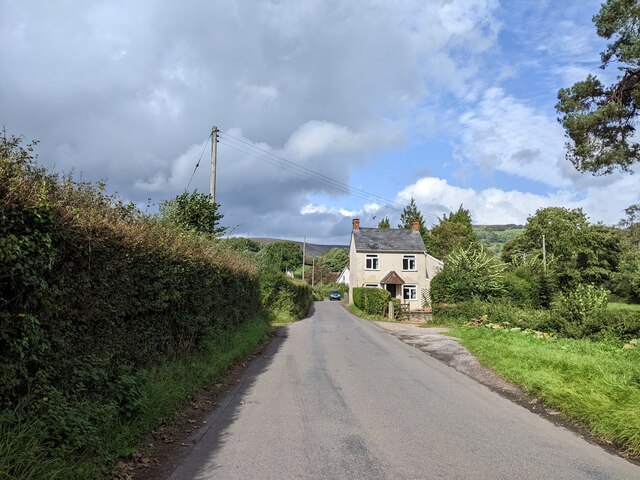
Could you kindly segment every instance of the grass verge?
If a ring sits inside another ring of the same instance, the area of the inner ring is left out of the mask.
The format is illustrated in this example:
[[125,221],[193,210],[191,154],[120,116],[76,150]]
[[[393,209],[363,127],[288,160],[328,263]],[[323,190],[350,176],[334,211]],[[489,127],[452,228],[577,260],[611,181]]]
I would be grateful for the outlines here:
[[545,402],[549,406],[581,422],[596,436],[621,448],[627,456],[640,456],[640,354],[640,349],[623,349],[616,345],[603,342],[555,338],[539,339],[534,336],[502,330],[497,331],[480,327],[453,327],[450,335],[460,338],[462,344],[485,364]]
[[73,458],[60,455],[52,457],[37,422],[31,420],[15,421],[20,415],[3,415],[0,419],[0,434],[4,440],[0,442],[0,478],[28,480],[75,479],[99,478],[119,458],[128,456],[135,451],[135,445],[154,428],[171,418],[190,397],[204,387],[214,383],[237,362],[253,353],[261,342],[265,341],[272,328],[271,318],[263,314],[252,319],[233,332],[222,332],[206,342],[205,347],[200,352],[165,362],[148,371],[148,377],[142,388],[140,413],[129,419],[124,419],[114,424],[104,434],[100,458]]

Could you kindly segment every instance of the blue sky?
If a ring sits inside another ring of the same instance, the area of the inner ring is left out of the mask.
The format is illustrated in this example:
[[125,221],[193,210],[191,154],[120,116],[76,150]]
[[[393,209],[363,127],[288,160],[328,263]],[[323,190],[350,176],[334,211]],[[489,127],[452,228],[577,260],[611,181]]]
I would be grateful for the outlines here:
[[[638,175],[620,174],[600,178],[577,173],[564,158],[564,137],[555,112],[557,90],[594,73],[612,82],[616,73],[599,70],[599,53],[606,43],[596,35],[591,18],[599,10],[600,1],[546,1],[444,0],[387,2],[266,1],[246,2],[184,2],[177,6],[142,0],[135,2],[61,2],[0,0],[0,43],[10,46],[0,51],[0,120],[9,132],[39,141],[40,162],[61,172],[73,171],[87,180],[107,179],[111,189],[142,207],[175,196],[185,188],[203,148],[206,152],[189,188],[208,189],[208,147],[204,146],[212,124],[221,127],[217,199],[234,234],[311,240],[324,243],[347,242],[353,216],[360,216],[363,225],[373,225],[387,214],[396,225],[400,209],[413,196],[429,222],[461,204],[470,209],[475,223],[522,223],[538,208],[548,206],[582,207],[592,220],[616,224],[626,206],[640,201]],[[330,178],[352,187],[352,194],[328,186]],[[306,169],[296,170],[270,153]]]

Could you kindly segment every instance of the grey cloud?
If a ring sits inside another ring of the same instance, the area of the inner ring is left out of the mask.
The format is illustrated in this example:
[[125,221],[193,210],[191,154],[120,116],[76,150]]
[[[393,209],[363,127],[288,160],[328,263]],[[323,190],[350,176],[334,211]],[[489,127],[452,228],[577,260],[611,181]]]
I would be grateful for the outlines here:
[[[74,170],[89,179],[108,179],[110,187],[136,202],[166,198],[184,189],[198,150],[213,123],[223,128],[240,127],[244,137],[287,155],[287,141],[308,122],[325,122],[348,131],[354,146],[310,158],[290,158],[347,183],[351,166],[385,145],[401,143],[408,120],[431,92],[459,91],[472,72],[473,55],[486,51],[496,37],[491,15],[496,6],[491,0],[461,0],[397,4],[348,2],[154,2],[141,0],[131,4],[80,2],[15,2],[1,0],[0,41],[6,47],[0,53],[0,120],[10,131],[41,142],[39,152],[43,162],[62,171]],[[326,191],[320,185],[229,152],[220,164],[220,200],[231,218],[270,213],[295,216],[309,192]],[[282,231],[301,232],[293,221],[282,221]],[[317,222],[329,232],[338,219]],[[207,191],[206,176],[196,180],[197,188]],[[382,144],[354,139],[382,138]]]

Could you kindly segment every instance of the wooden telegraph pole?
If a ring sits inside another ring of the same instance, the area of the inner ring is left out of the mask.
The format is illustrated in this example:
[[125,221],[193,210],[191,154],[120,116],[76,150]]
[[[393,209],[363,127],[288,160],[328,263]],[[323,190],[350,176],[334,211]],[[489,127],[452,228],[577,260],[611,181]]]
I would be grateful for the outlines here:
[[217,155],[217,146],[218,130],[217,126],[213,126],[211,134],[211,166],[210,189],[210,202],[215,204],[216,173]]
[[306,254],[306,234],[304,237],[303,249],[303,253],[302,270],[301,279],[304,281],[305,260]]

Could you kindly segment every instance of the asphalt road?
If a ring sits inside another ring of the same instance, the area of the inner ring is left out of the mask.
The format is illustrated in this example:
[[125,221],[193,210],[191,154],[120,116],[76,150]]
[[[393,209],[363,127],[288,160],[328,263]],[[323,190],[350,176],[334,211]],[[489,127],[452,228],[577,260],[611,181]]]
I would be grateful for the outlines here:
[[196,447],[174,472],[171,480],[202,479],[528,479],[640,479],[640,468],[597,447],[500,396],[473,380],[392,336],[374,324],[354,317],[336,303],[316,302],[311,317],[283,329],[263,357],[257,359],[209,420]]

